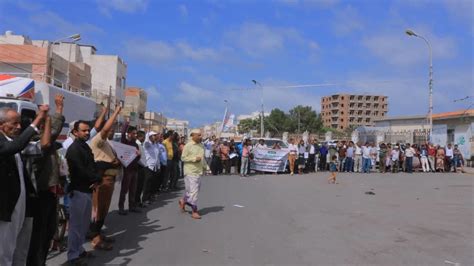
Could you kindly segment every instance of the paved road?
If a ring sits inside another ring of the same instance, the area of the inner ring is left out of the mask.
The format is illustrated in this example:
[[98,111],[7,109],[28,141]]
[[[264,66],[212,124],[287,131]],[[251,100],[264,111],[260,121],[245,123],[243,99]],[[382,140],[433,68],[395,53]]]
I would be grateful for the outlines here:
[[[108,219],[106,232],[117,239],[114,250],[95,252],[97,257],[88,261],[93,265],[113,264],[128,265],[369,265],[445,265],[445,261],[474,266],[473,252],[473,174],[370,174],[338,174],[338,185],[327,185],[325,173],[298,176],[280,175],[255,176],[247,179],[236,176],[204,176],[199,201],[203,220],[195,221],[187,214],[179,213],[177,200],[181,193],[172,193],[161,196],[160,200],[141,214],[130,214],[124,218],[116,213],[117,190],[114,196],[113,210]],[[53,254],[49,265],[64,263],[66,259],[64,254]],[[366,195],[370,191],[376,195]]]

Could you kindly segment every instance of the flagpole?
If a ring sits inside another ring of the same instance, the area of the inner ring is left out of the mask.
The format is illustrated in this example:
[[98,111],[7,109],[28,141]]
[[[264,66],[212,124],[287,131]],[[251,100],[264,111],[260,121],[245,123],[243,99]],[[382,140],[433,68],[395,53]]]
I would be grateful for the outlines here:
[[228,114],[228,101],[226,100],[223,101],[226,103],[226,106],[223,119],[222,122],[219,134],[219,139],[221,136],[222,132],[224,128],[226,118]]

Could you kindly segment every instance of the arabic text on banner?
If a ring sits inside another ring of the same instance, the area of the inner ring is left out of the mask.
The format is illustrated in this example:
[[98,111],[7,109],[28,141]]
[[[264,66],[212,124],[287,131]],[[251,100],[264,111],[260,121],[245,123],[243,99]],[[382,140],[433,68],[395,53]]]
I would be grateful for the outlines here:
[[121,162],[124,167],[128,167],[128,166],[137,156],[137,151],[135,147],[114,141],[110,141],[110,143],[113,149],[117,155],[118,160]]
[[281,172],[285,171],[288,157],[288,151],[273,149],[254,149],[254,158],[250,164],[250,168],[253,170],[267,172]]

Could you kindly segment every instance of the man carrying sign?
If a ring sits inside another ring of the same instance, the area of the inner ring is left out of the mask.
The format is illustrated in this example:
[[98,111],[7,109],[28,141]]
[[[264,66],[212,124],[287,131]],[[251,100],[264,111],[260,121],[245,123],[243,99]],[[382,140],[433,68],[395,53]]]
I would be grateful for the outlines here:
[[101,235],[101,230],[104,224],[109,209],[114,188],[115,178],[119,172],[120,163],[108,140],[109,135],[113,136],[113,128],[116,119],[121,110],[121,106],[117,105],[113,114],[107,121],[98,134],[92,138],[90,145],[94,158],[98,172],[101,177],[101,181],[100,183],[93,192],[92,201],[92,221],[90,227],[90,237],[92,237],[92,246],[96,249],[111,250],[113,246],[107,243],[114,240]]
[[202,143],[201,144],[202,138],[200,129],[195,129],[191,131],[191,139],[184,147],[181,159],[184,164],[184,171],[185,191],[185,195],[183,199],[180,199],[179,204],[180,208],[184,213],[186,204],[192,208],[192,218],[196,219],[200,219],[201,217],[197,211],[197,200],[200,187],[200,179],[204,171],[208,169],[208,166],[204,159],[204,147]]

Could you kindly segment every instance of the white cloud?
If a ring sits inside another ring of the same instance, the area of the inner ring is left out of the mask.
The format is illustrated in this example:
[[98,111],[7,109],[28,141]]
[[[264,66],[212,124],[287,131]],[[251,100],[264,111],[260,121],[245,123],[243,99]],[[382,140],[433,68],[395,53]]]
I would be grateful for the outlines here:
[[215,50],[211,48],[194,48],[190,45],[184,42],[180,42],[176,44],[176,46],[180,51],[184,57],[189,58],[193,60],[215,60],[219,59],[219,53]]
[[176,49],[171,45],[165,42],[161,41],[144,41],[132,40],[125,43],[125,47],[127,54],[133,58],[144,61],[150,63],[162,63],[170,60],[176,57]]
[[454,18],[461,19],[465,20],[471,23],[471,27],[473,22],[472,16],[473,14],[474,3],[470,0],[459,0],[455,1],[451,0],[443,0],[443,2],[446,8]]
[[284,47],[285,35],[281,30],[271,28],[264,24],[250,23],[246,23],[241,26],[239,30],[231,33],[231,38],[237,42],[236,44],[247,53],[254,56],[257,56],[277,51]]
[[230,44],[235,46],[242,50],[247,54],[253,57],[262,57],[266,55],[284,50],[287,44],[291,43],[299,45],[303,45],[306,49],[319,46],[316,42],[305,38],[296,30],[292,28],[285,28],[271,27],[265,24],[257,23],[247,23],[242,24],[238,29],[230,32],[226,36],[227,40]]
[[215,94],[208,90],[191,84],[187,82],[182,82],[179,84],[178,91],[176,98],[178,100],[194,103],[203,103],[207,102],[215,97]]
[[144,89],[147,93],[147,99],[150,100],[155,100],[161,98],[161,94],[156,86],[150,86]]
[[[365,47],[374,55],[391,64],[401,66],[413,65],[422,62],[427,62],[428,58],[428,49],[423,41],[418,38],[408,36],[401,30],[397,32],[374,34],[372,36],[364,38],[362,42]],[[454,39],[450,37],[440,37],[428,32],[422,33],[429,39],[433,47],[433,58],[438,59],[445,59],[454,57],[457,52],[456,45]]]
[[314,7],[321,8],[325,8],[332,7],[338,3],[339,3],[339,0],[276,0],[276,2],[290,6]]
[[225,57],[226,49],[217,50],[209,47],[194,47],[190,44],[184,41],[173,43],[160,40],[140,40],[136,39],[125,42],[125,49],[127,54],[134,59],[141,60],[148,63],[155,64],[160,64],[174,60],[210,61],[219,61]]
[[335,9],[334,14],[333,28],[336,34],[336,35],[343,36],[349,34],[353,32],[362,30],[364,27],[361,16],[358,11],[353,6],[347,5],[346,7],[342,8]]
[[86,23],[75,23],[68,21],[56,13],[46,10],[40,14],[36,13],[30,17],[31,24],[42,29],[47,29],[50,33],[54,32],[56,36],[69,36],[78,33],[84,36],[103,33],[102,29],[92,24]]
[[179,5],[178,9],[182,17],[187,17],[188,15],[188,9],[186,5],[182,4],[180,5]]
[[142,12],[146,11],[148,4],[149,0],[97,0],[98,7],[101,12],[109,16],[111,15],[111,11],[117,11],[127,13],[131,13]]

